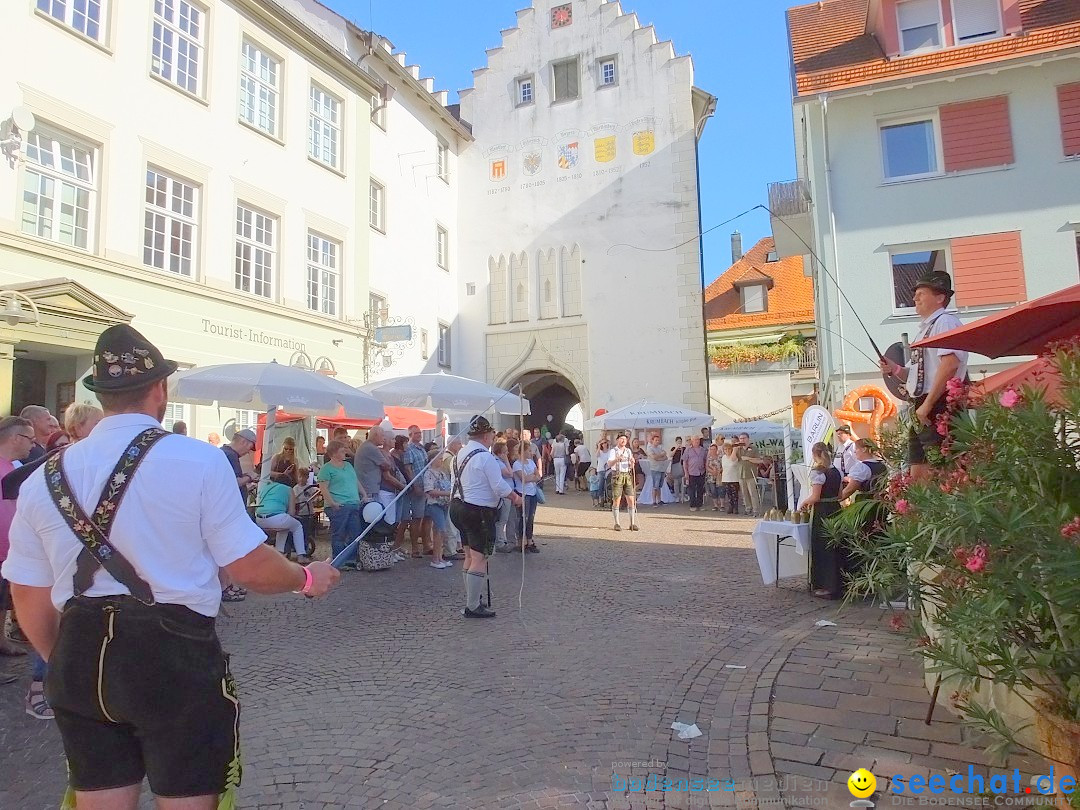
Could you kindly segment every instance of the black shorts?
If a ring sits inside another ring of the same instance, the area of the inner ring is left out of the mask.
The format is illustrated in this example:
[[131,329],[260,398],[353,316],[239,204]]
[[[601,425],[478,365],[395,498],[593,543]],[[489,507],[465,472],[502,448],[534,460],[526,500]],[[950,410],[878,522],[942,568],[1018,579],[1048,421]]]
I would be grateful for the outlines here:
[[583,478],[586,476],[591,464],[590,462],[579,462],[577,466],[577,478]]
[[[937,417],[946,411],[945,399],[943,395],[933,407],[929,416],[929,425],[923,425],[917,422],[911,428],[908,439],[907,461],[911,464],[924,464],[928,463],[927,449],[940,446],[944,437],[937,431]],[[911,418],[916,418],[913,413]]]
[[456,498],[451,501],[449,513],[451,521],[460,533],[464,544],[476,552],[489,556],[494,552],[498,509],[470,504]]
[[240,708],[227,660],[217,638],[214,620],[177,605],[146,606],[127,595],[95,598],[80,597],[69,600],[62,615],[58,639],[50,658],[45,694],[54,712],[68,761],[70,786],[77,791],[92,791],[138,784],[146,776],[154,795],[173,798],[223,794],[239,785],[241,773],[238,733]]

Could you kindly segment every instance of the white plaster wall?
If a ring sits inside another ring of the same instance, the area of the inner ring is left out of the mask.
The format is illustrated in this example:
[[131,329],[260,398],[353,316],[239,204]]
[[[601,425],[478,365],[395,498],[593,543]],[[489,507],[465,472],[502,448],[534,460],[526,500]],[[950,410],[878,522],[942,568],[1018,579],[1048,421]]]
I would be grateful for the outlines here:
[[[476,141],[462,153],[462,284],[470,282],[487,292],[488,257],[524,251],[530,260],[529,323],[489,326],[487,296],[462,297],[462,366],[467,374],[493,380],[497,376],[484,349],[498,334],[532,332],[540,325],[536,291],[538,251],[579,245],[584,264],[581,283],[582,315],[557,319],[559,324],[581,324],[588,334],[588,356],[574,370],[586,383],[586,412],[618,407],[646,396],[706,408],[699,254],[697,245],[662,253],[633,250],[627,244],[655,249],[674,246],[698,233],[698,218],[694,123],[691,103],[692,67],[688,57],[674,59],[670,43],[656,43],[655,33],[613,3],[576,0],[573,25],[551,32],[547,6],[518,11],[518,27],[503,32],[504,47],[488,51],[488,67],[475,72],[475,88],[462,92],[462,117],[472,123]],[[578,54],[581,58],[581,99],[552,104],[550,61]],[[599,89],[596,59],[608,55],[618,56],[618,86]],[[515,109],[516,79],[525,74],[535,75],[536,103]],[[594,139],[616,136],[616,157],[608,163],[595,160]],[[578,165],[566,171],[556,164],[560,144],[578,142]],[[648,155],[633,154],[632,134],[652,130],[656,148]],[[539,148],[542,168],[535,174],[526,174],[524,157]],[[495,183],[491,178],[491,160],[506,159],[507,176]]]
[[[792,390],[791,373],[777,372],[761,374],[724,374],[714,371],[710,375],[710,410],[719,424],[760,416],[791,405]],[[791,412],[767,417],[778,422],[791,421]]]
[[[385,233],[371,228],[371,290],[387,298],[389,315],[414,319],[414,345],[401,347],[405,353],[389,368],[373,365],[373,378],[437,371],[438,323],[442,321],[456,330],[459,225],[458,227],[459,140],[455,133],[430,110],[429,103],[386,70],[379,72],[396,90],[386,112],[387,131],[371,126],[371,177],[385,186]],[[439,267],[436,260],[436,225],[440,225],[449,231],[449,269]],[[448,180],[439,177],[436,170],[437,137],[442,137],[450,147]],[[427,359],[422,356],[421,330],[428,330]],[[451,340],[452,354],[457,341]]]
[[[803,133],[802,117],[806,116],[806,139],[796,150],[807,155],[800,171],[811,180],[815,206],[816,250],[836,276],[882,350],[908,332],[913,340],[918,329],[918,316],[893,314],[889,247],[979,234],[1020,230],[1028,297],[1034,298],[1076,283],[1078,276],[1075,234],[1080,217],[1080,160],[1063,159],[1056,86],[1080,80],[1080,59],[1074,58],[910,87],[830,99],[828,106],[828,139],[832,165],[832,208],[836,221],[838,259],[835,263],[827,201],[821,104],[814,102],[796,105],[796,133]],[[942,104],[1008,94],[1015,160],[1010,167],[893,184],[884,184],[877,121],[882,116],[936,108]],[[831,282],[818,283],[817,309],[824,381],[831,382],[830,399],[840,399],[841,368],[846,368],[848,389],[862,382],[881,381],[872,361],[858,352],[874,355],[848,304],[840,303]],[[971,361],[972,371],[1000,369],[1014,361],[975,357]],[[967,323],[1001,308],[983,307],[960,310],[960,318]],[[853,346],[839,340],[840,331]]]

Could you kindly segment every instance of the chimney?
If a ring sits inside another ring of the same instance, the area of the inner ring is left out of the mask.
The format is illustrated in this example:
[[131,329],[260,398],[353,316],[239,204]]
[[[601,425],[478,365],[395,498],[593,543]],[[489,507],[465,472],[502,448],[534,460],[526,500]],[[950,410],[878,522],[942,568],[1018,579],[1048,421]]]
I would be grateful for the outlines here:
[[742,239],[741,233],[737,230],[731,235],[731,244],[732,264],[734,264],[740,260],[743,256]]

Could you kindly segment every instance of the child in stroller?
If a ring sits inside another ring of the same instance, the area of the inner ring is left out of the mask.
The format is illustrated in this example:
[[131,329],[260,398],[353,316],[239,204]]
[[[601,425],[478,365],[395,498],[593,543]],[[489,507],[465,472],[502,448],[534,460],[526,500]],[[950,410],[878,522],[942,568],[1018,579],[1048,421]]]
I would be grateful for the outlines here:
[[[306,548],[301,553],[294,550],[293,554],[300,553],[311,557],[315,551],[315,537],[319,523],[319,515],[323,507],[321,492],[317,484],[312,481],[308,470],[300,469],[297,475],[298,482],[293,488],[296,505],[296,517],[303,526]],[[293,543],[290,538],[289,544]]]

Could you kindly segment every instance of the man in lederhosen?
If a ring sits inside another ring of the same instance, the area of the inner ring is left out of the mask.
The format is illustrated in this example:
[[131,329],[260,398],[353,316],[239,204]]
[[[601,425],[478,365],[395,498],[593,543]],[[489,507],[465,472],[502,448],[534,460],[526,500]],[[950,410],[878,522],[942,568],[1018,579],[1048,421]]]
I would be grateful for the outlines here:
[[10,536],[11,551],[3,567],[26,635],[49,665],[45,691],[61,734],[69,769],[69,800],[80,810],[135,810],[144,776],[162,808],[212,810],[240,784],[239,701],[214,626],[221,599],[218,570],[223,567],[234,581],[262,593],[298,592],[308,596],[322,596],[338,581],[339,573],[325,562],[300,567],[264,544],[265,534],[252,523],[236,493],[236,479],[224,455],[210,444],[163,431],[160,424],[168,401],[167,377],[178,367],[128,325],[105,329],[95,349],[93,374],[82,381],[100,400],[105,416],[88,437],[53,456],[23,484]]
[[[946,408],[946,383],[952,378],[965,379],[967,371],[967,352],[946,348],[915,349],[911,353],[911,358],[906,367],[886,358],[881,358],[880,365],[883,374],[896,378],[902,384],[901,394],[908,398],[914,408],[915,421],[908,439],[908,460],[912,478],[917,480],[929,477],[927,449],[941,444],[943,437],[937,430],[937,418]],[[932,271],[919,279],[914,292],[914,308],[922,320],[915,342],[961,326],[960,320],[946,309],[954,293],[948,273],[941,271]]]
[[498,506],[501,498],[509,498],[514,507],[521,508],[522,500],[502,474],[503,465],[490,450],[496,432],[486,418],[478,416],[473,418],[468,434],[470,441],[458,451],[454,463],[454,481],[450,512],[451,520],[460,531],[466,554],[464,569],[466,603],[463,615],[468,618],[487,618],[495,616],[495,612],[482,604],[483,589],[486,582],[488,559],[494,551]]

